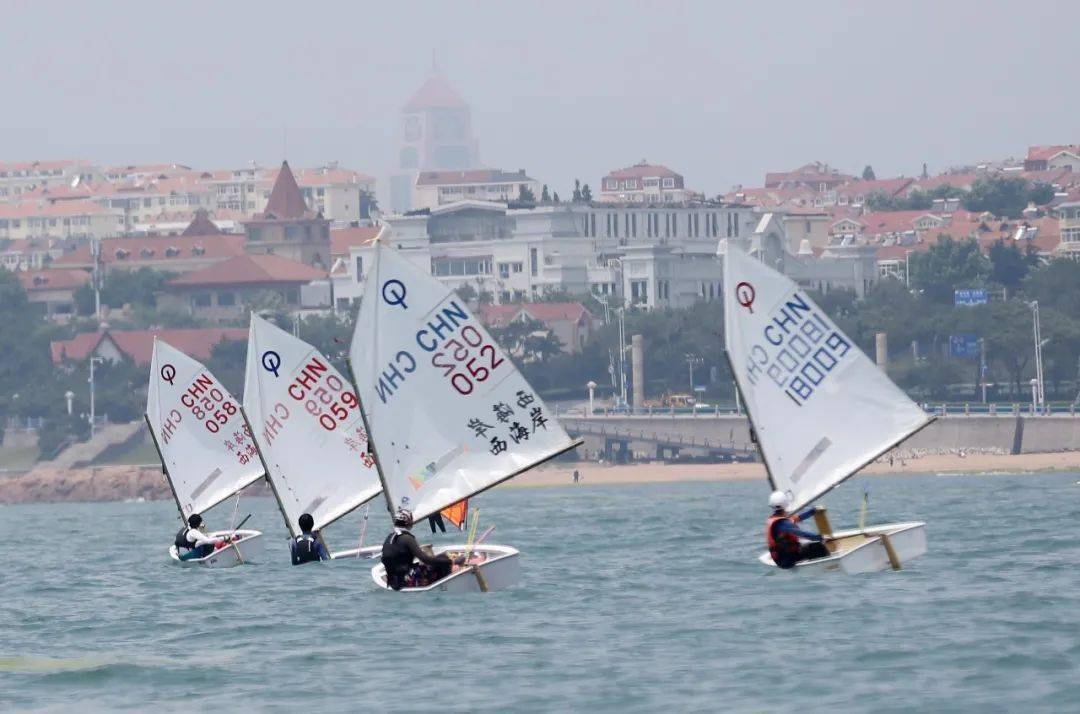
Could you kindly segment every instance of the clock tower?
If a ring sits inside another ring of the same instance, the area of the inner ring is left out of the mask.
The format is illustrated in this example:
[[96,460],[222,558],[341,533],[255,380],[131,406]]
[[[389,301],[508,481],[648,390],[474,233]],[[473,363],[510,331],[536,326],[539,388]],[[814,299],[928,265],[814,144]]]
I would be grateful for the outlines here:
[[408,211],[412,204],[412,192],[417,174],[422,170],[465,170],[479,167],[478,147],[471,125],[471,111],[469,106],[441,75],[435,73],[403,105],[399,121],[398,169],[391,181],[391,202],[394,213]]

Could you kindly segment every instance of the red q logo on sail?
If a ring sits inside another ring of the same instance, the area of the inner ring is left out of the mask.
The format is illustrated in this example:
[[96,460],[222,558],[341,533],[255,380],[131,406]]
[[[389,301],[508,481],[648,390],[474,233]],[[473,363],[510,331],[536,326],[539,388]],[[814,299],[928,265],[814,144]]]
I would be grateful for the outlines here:
[[753,314],[752,306],[756,295],[754,287],[746,281],[742,281],[737,284],[735,290],[735,295],[737,300],[740,305],[746,308]]

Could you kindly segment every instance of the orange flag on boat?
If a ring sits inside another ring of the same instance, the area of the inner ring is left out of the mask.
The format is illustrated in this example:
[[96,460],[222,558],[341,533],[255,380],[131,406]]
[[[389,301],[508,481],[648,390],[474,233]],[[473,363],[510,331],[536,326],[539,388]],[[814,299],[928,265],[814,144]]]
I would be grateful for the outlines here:
[[457,503],[442,509],[441,514],[443,518],[451,523],[460,530],[464,530],[466,528],[468,513],[468,498]]

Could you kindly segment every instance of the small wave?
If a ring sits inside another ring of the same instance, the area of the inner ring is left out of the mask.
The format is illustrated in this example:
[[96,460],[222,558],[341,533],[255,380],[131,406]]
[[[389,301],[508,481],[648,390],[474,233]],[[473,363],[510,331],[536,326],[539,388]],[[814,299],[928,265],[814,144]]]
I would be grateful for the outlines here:
[[87,671],[106,667],[114,663],[114,659],[102,657],[93,657],[57,658],[25,656],[0,657],[0,672],[30,674],[49,674],[67,672]]

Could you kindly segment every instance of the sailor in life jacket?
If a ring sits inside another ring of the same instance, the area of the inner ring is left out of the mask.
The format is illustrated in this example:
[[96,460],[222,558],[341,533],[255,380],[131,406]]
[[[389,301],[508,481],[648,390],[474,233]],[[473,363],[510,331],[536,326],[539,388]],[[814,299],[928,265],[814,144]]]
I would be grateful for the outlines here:
[[228,541],[227,537],[213,537],[208,535],[200,529],[203,523],[201,516],[196,513],[189,516],[186,527],[182,527],[176,534],[174,541],[180,560],[190,560],[204,557],[213,553],[217,545]]
[[410,530],[413,523],[412,513],[408,509],[399,508],[394,517],[394,531],[387,536],[382,548],[381,561],[386,571],[387,585],[394,590],[399,590],[406,586],[432,583],[450,574],[456,561],[452,561],[446,554],[432,555],[423,550]]
[[[816,509],[811,508],[799,514],[789,516],[786,510],[790,502],[788,495],[780,490],[770,494],[769,503],[772,509],[772,514],[766,521],[766,540],[771,557],[777,566],[784,569],[792,568],[800,561],[822,557],[828,557],[830,553],[824,544],[822,535],[798,528],[797,524],[814,516]],[[800,538],[811,542],[804,544]]]
[[314,519],[310,514],[306,513],[301,515],[298,521],[302,533],[294,538],[290,544],[292,565],[297,565],[325,560],[331,560],[327,550],[318,537],[318,533],[313,531]]

